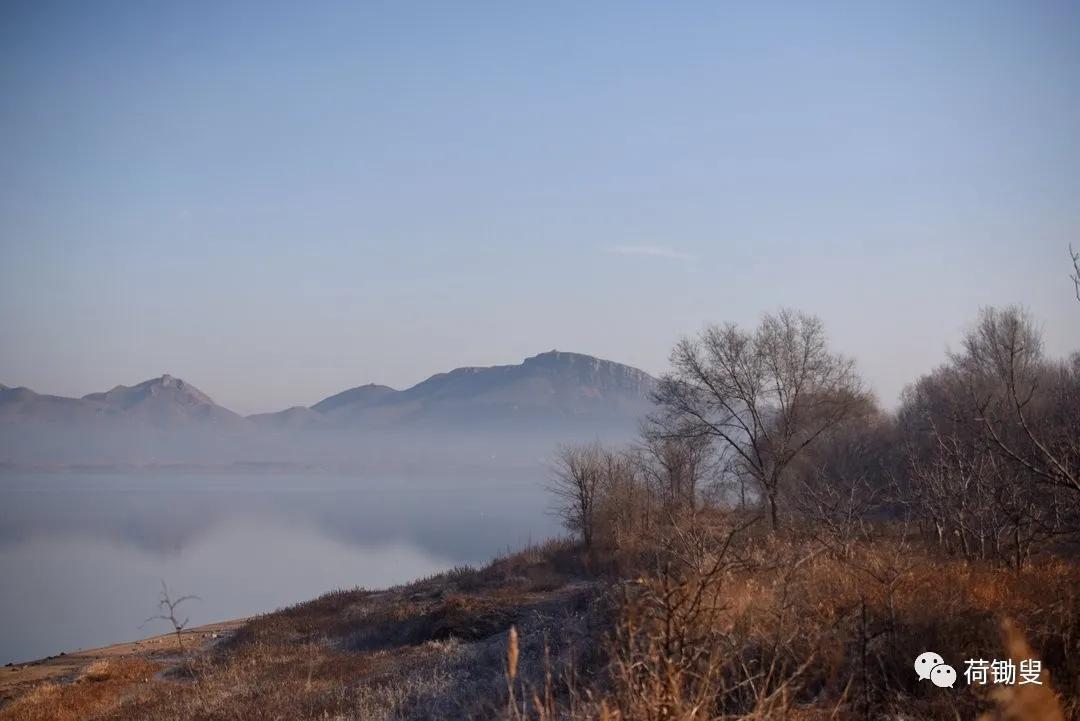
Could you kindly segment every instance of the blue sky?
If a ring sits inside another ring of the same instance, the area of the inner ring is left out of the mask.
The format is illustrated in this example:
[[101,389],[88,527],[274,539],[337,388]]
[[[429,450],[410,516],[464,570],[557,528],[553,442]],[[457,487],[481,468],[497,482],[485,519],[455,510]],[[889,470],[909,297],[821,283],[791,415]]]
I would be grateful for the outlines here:
[[3,3],[0,15],[0,382],[75,396],[170,371],[243,413],[311,403],[346,387],[372,381],[403,387],[451,366],[508,363],[551,348],[591,353],[662,373],[672,343],[712,321],[752,322],[784,304],[817,313],[888,406],[906,382],[937,365],[982,304],[1022,303],[1041,321],[1054,355],[1080,347],[1080,310],[1067,277],[1067,247],[1080,237],[1080,8],[1075,2],[945,3],[158,3]]

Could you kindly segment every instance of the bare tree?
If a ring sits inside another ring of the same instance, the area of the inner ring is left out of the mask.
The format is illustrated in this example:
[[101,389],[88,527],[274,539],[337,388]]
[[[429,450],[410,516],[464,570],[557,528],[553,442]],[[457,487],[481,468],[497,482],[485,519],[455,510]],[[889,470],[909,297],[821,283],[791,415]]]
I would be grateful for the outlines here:
[[793,507],[798,510],[810,535],[844,558],[848,558],[855,543],[871,539],[872,519],[895,510],[888,496],[893,487],[894,467],[904,459],[896,452],[895,424],[889,415],[869,405],[867,414],[860,418],[860,422],[843,424],[824,434],[814,448],[809,448],[794,472],[795,481]]
[[708,437],[670,437],[649,429],[646,433],[645,442],[637,458],[641,473],[650,488],[672,515],[679,516],[697,511],[701,486],[711,473]]
[[1080,431],[1075,404],[1080,393],[1080,377],[1076,373],[1079,363],[1052,364],[1043,359],[1041,335],[1029,315],[1018,307],[984,309],[976,326],[965,338],[963,352],[953,360],[968,375],[978,411],[976,418],[990,442],[1007,458],[1046,484],[1080,494]]
[[556,500],[556,511],[563,521],[567,529],[580,534],[586,549],[593,546],[597,507],[605,476],[606,459],[604,450],[598,442],[588,444],[562,447],[558,452],[555,461],[553,479],[548,488]]
[[1080,466],[1080,355],[1067,364],[1043,358],[1041,336],[1031,318],[1019,308],[983,309],[978,321],[964,339],[962,351],[951,356],[949,363],[921,379],[907,390],[897,418],[909,456],[906,502],[931,538],[946,550],[970,558],[996,558],[1020,569],[1041,541],[1080,529],[1080,488],[1077,483]]
[[898,416],[907,458],[903,500],[914,513],[926,536],[949,553],[960,553],[969,558],[982,557],[987,535],[995,532],[996,527],[988,515],[992,490],[988,473],[986,445],[970,420],[977,412],[966,388],[968,382],[956,366],[945,366],[920,379],[906,390]]
[[656,525],[661,516],[656,497],[643,472],[644,461],[640,450],[618,450],[604,449],[602,456],[603,477],[594,515],[594,542],[602,543],[625,560],[633,558],[637,550],[653,536]]
[[768,509],[774,530],[779,527],[779,507],[791,464],[826,431],[854,416],[867,399],[851,361],[829,351],[824,326],[818,318],[786,309],[765,317],[754,331],[745,331],[732,324],[707,328],[698,338],[682,340],[671,354],[672,372],[662,378],[654,398],[663,409],[655,421],[664,436],[676,438],[708,438],[733,460],[732,472],[750,478]]
[[168,621],[172,626],[177,639],[178,647],[182,655],[184,651],[182,639],[182,632],[186,627],[190,619],[186,617],[181,622],[177,615],[177,608],[183,603],[190,600],[200,600],[198,596],[192,595],[185,595],[178,598],[172,599],[165,581],[161,581],[162,588],[158,604],[160,612],[144,621],[140,628],[151,621],[156,620]]
[[1074,271],[1071,278],[1074,283],[1075,292],[1077,300],[1080,301],[1080,252],[1074,251],[1070,244],[1070,253]]

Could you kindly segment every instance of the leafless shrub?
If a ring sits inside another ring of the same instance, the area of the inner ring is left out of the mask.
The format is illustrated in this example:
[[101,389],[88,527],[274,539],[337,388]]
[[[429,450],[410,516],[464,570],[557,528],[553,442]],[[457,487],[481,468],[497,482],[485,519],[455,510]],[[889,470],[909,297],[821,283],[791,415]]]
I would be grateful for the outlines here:
[[161,590],[158,604],[160,612],[146,619],[139,628],[154,620],[163,620],[169,622],[174,631],[183,669],[188,678],[194,679],[196,675],[191,660],[185,650],[183,643],[183,631],[188,625],[190,619],[186,615],[181,621],[177,614],[177,610],[181,604],[193,600],[200,600],[198,596],[192,595],[184,595],[173,599],[166,584],[162,579],[161,584]]
[[169,622],[175,634],[179,651],[182,655],[184,651],[182,632],[187,626],[190,619],[186,615],[181,622],[177,614],[177,610],[182,603],[193,600],[200,600],[198,596],[192,595],[184,595],[173,599],[164,580],[161,580],[162,587],[158,605],[161,612],[146,619],[138,628],[142,628],[152,620],[163,620]]

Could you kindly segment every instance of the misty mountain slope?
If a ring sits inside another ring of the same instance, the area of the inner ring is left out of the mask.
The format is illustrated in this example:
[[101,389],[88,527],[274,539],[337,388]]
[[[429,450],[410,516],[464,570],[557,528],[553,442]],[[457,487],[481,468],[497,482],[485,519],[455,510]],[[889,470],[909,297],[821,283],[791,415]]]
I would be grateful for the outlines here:
[[403,391],[370,383],[345,390],[308,407],[296,407],[244,418],[215,403],[209,396],[187,382],[168,375],[78,398],[44,396],[24,388],[0,389],[0,464],[183,464],[217,466],[246,462],[295,464],[333,468],[443,468],[452,463],[536,463],[560,443],[588,437],[624,440],[632,437],[641,418],[653,409],[649,396],[656,380],[639,369],[586,355],[553,351],[528,358],[518,365],[461,368],[433,376]]
[[24,388],[0,390],[0,463],[42,465],[210,464],[218,464],[239,458],[262,455],[249,423],[234,413],[217,405],[203,392],[179,379],[167,375],[130,386],[118,386],[109,391],[73,398],[41,395]]
[[166,374],[158,378],[151,379],[130,387],[119,385],[106,392],[85,395],[82,400],[96,402],[120,412],[128,419],[166,427],[171,425],[204,422],[240,425],[244,421],[239,415],[214,403],[210,397],[195,387],[181,379]]
[[326,398],[310,407],[295,406],[282,411],[249,415],[246,419],[261,428],[282,430],[287,429],[300,429],[311,430],[346,427],[353,425],[353,421],[367,409],[389,400],[400,392],[387,386],[370,383],[365,385],[351,388]]
[[365,385],[352,388],[324,399],[310,408],[321,413],[328,413],[343,408],[354,410],[364,407],[368,407],[391,401],[400,392],[388,386],[371,383]]
[[294,406],[282,411],[249,415],[246,420],[261,428],[288,429],[315,428],[326,424],[326,417],[317,411],[305,406]]
[[650,410],[649,394],[656,381],[646,373],[632,367],[582,354],[551,351],[524,360],[521,364],[485,367],[465,367],[435,375],[404,391],[394,391],[384,386],[364,386],[331,397],[312,407],[323,410],[329,418],[371,427],[422,424],[446,424],[455,428],[483,426],[490,423],[515,422],[534,423],[566,421],[633,422]]
[[86,422],[97,422],[103,418],[117,415],[115,410],[95,401],[82,399],[40,394],[24,387],[9,388],[5,386],[0,391],[0,422],[23,423],[74,424]]

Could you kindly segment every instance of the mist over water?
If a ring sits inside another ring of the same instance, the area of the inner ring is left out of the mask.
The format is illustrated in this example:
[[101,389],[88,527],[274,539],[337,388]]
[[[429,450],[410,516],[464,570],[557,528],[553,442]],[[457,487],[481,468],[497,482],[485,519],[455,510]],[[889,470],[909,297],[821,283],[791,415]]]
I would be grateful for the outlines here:
[[306,600],[333,589],[358,586],[378,589],[462,564],[485,562],[495,554],[558,534],[558,524],[548,513],[542,472],[509,475],[481,474],[471,477],[360,477],[333,475],[144,474],[0,474],[0,662],[18,661],[132,639],[169,630],[161,621],[138,628],[154,612],[162,578],[179,594],[197,594],[201,599],[184,605],[193,625],[245,616]]

